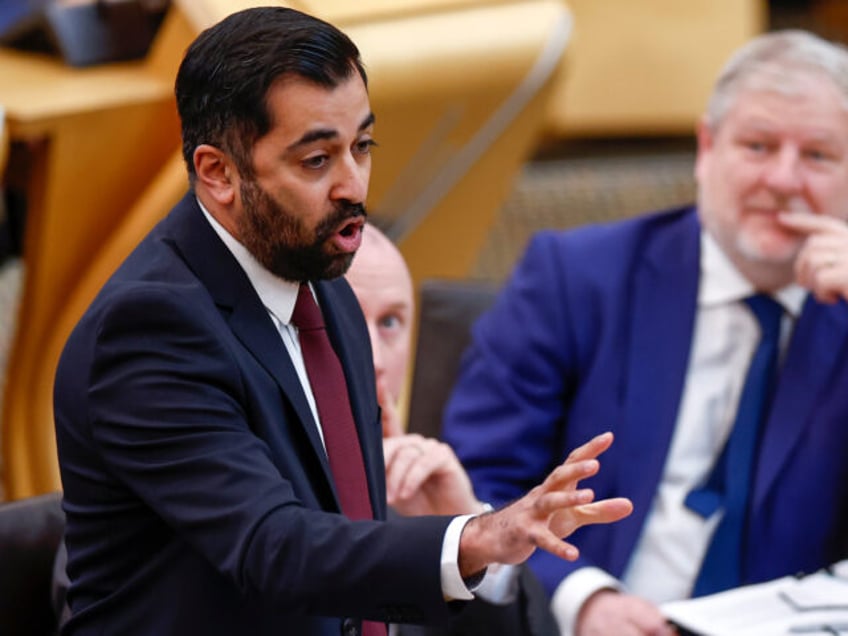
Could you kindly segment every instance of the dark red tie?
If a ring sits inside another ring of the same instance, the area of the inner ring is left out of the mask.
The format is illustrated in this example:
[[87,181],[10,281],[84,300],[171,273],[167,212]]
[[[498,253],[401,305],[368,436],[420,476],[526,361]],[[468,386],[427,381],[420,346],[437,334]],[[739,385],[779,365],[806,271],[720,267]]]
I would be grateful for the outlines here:
[[314,299],[308,285],[301,284],[292,316],[292,323],[298,328],[302,354],[319,415],[327,454],[343,513],[352,520],[373,519],[361,449],[350,405],[346,382],[341,365],[328,337],[321,312]]
[[[298,329],[302,354],[319,415],[327,454],[343,513],[352,520],[373,519],[361,448],[351,409],[346,383],[342,367],[328,337],[321,312],[307,284],[301,284],[292,316],[292,322]],[[386,636],[385,624],[362,621],[362,636]]]

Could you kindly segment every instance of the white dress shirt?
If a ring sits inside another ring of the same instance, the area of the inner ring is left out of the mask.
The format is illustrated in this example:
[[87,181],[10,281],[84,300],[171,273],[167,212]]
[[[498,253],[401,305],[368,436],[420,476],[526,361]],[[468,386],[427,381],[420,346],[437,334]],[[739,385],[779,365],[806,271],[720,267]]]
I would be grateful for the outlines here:
[[[618,589],[657,603],[689,597],[713,532],[720,519],[721,509],[706,519],[684,506],[684,499],[689,492],[706,480],[730,433],[750,360],[760,336],[757,320],[741,301],[756,292],[706,232],[701,233],[701,272],[692,347],[680,408],[664,470],[639,540],[621,582],[599,568],[588,567],[576,570],[560,583],[551,601],[562,635],[573,635],[575,619],[584,602],[595,592],[604,588]],[[774,297],[785,309],[781,333],[781,351],[785,352],[788,341],[807,294],[806,290],[793,284],[777,292]]]
[[[208,211],[198,199],[199,205],[209,223],[243,269],[277,329],[293,363],[323,443],[323,433],[314,397],[305,367],[296,327],[290,323],[299,288],[299,283],[288,281],[278,277],[262,266],[243,245],[236,240]],[[469,600],[475,597],[460,575],[458,563],[459,540],[465,525],[474,515],[466,515],[453,518],[446,531],[441,552],[441,585],[445,598],[453,600]]]

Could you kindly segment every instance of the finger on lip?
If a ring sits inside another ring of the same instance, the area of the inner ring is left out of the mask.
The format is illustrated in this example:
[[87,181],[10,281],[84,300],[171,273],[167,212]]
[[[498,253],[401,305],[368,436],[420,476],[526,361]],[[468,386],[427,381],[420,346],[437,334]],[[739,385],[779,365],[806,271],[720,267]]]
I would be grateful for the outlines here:
[[780,212],[777,216],[779,223],[789,229],[802,233],[808,233],[822,230],[829,226],[831,220],[827,217],[822,216],[805,212]]

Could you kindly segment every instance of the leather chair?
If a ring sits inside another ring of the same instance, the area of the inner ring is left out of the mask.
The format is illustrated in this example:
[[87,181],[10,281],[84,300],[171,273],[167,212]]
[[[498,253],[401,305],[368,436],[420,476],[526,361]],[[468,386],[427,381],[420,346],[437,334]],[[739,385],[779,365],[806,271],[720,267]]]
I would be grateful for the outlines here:
[[428,437],[440,437],[443,411],[460,368],[462,354],[470,342],[471,327],[478,316],[493,304],[498,288],[495,283],[486,281],[429,279],[423,282],[420,289],[418,329],[410,392],[407,430]]
[[56,634],[58,621],[51,596],[54,560],[63,534],[65,519],[61,506],[61,493],[52,493],[0,505],[0,633],[4,636],[46,636]]

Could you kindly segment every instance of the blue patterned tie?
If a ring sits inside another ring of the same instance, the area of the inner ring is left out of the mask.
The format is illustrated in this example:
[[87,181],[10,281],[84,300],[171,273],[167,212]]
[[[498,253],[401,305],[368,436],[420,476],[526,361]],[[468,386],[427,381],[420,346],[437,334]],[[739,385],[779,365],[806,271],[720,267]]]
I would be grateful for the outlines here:
[[691,491],[685,501],[687,507],[707,518],[723,505],[724,513],[717,527],[708,548],[692,593],[696,597],[736,587],[742,583],[742,550],[756,446],[762,422],[766,419],[777,374],[780,326],[783,311],[781,305],[766,294],[757,294],[744,300],[760,324],[761,338],[752,358],[741,395],[736,418],[728,440],[705,485]]

